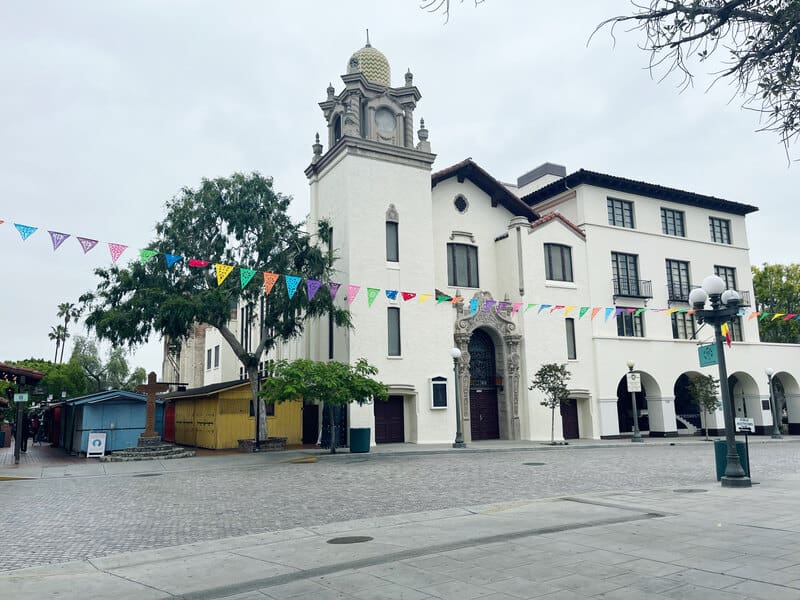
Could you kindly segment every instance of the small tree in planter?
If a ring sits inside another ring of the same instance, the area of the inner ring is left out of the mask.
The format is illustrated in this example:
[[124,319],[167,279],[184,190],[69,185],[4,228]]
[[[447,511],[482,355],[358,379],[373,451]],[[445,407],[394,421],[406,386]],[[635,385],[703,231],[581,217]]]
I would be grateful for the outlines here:
[[528,390],[538,390],[542,392],[545,399],[541,401],[541,405],[551,408],[551,445],[555,445],[554,434],[554,416],[556,407],[560,407],[561,403],[569,400],[568,395],[568,389],[566,385],[571,376],[565,365],[560,365],[556,363],[550,363],[542,365],[535,375]]
[[707,422],[707,415],[717,410],[721,404],[718,393],[719,385],[719,380],[710,375],[697,375],[691,378],[688,390],[690,394],[698,404],[703,412],[703,423],[705,426],[705,440],[709,441]]
[[302,400],[324,404],[329,411],[331,425],[331,453],[336,453],[336,428],[334,424],[334,407],[348,404],[354,401],[362,403],[370,399],[380,401],[388,399],[388,390],[384,384],[372,378],[379,371],[362,358],[353,365],[334,361],[326,362],[318,362],[305,359],[296,360],[291,362],[281,361],[276,364],[273,376],[263,381],[260,395],[268,402],[272,403],[296,400]]

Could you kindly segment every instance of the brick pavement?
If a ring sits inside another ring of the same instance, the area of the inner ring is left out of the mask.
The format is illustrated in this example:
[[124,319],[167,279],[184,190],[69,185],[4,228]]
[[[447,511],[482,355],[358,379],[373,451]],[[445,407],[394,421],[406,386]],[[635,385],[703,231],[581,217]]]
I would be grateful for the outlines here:
[[[684,487],[715,485],[712,444],[648,444],[634,447],[623,445],[602,448],[544,447],[541,452],[518,451],[414,456],[386,454],[323,456],[317,463],[303,464],[267,463],[259,455],[232,456],[224,468],[0,482],[5,507],[22,505],[25,509],[4,514],[0,542],[4,550],[0,571],[154,548],[347,521],[362,518],[556,496],[618,490],[644,490],[666,486]],[[800,443],[751,443],[751,459],[755,478],[776,479],[800,471]],[[188,469],[201,458],[169,466]]]

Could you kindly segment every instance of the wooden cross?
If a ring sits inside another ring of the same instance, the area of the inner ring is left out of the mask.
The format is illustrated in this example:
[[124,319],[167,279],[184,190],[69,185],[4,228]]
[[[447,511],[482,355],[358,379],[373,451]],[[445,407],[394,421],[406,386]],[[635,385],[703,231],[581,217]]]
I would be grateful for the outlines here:
[[157,376],[155,372],[149,372],[148,377],[147,384],[138,385],[135,391],[147,393],[146,412],[146,425],[145,430],[140,437],[156,437],[157,433],[155,430],[155,418],[156,392],[168,391],[169,385],[165,383],[156,383]]

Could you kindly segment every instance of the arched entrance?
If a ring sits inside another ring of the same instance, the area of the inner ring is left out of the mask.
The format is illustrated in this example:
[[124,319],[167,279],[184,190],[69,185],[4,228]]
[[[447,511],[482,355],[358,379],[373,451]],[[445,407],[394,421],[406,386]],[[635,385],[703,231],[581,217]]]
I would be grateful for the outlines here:
[[693,434],[703,428],[703,420],[701,416],[702,410],[698,402],[692,395],[690,389],[691,382],[694,377],[701,376],[696,372],[686,372],[679,376],[674,385],[674,402],[676,417],[676,424],[679,434]]
[[745,372],[738,371],[728,376],[729,389],[733,406],[733,418],[750,418],[754,419],[757,434],[764,434],[768,431],[764,418],[764,413],[769,414],[769,405],[767,400],[766,408],[762,405],[762,401],[758,386],[752,376]]
[[[456,305],[458,311],[454,329],[454,342],[462,353],[459,362],[459,399],[462,416],[462,428],[466,439],[521,439],[519,413],[520,359],[520,344],[522,336],[516,333],[516,323],[511,319],[511,302],[495,302],[488,292],[477,292],[474,297],[476,301],[474,311],[469,303],[461,302]],[[479,411],[473,415],[473,409]]]
[[496,439],[500,438],[495,348],[490,336],[481,329],[477,329],[471,335],[468,346],[470,361],[469,371],[470,375],[470,384],[469,397],[471,420],[471,438],[475,440]]
[[[617,402],[618,424],[620,434],[627,433],[633,433],[633,402],[631,394],[628,390],[627,381],[627,377],[623,376],[620,380],[617,389]],[[640,432],[645,432],[649,431],[649,420],[647,408],[647,389],[644,381],[642,380],[641,392],[636,392],[636,406],[638,417],[638,424]]]
[[796,434],[800,433],[800,387],[796,379],[789,373],[783,371],[777,373],[773,376],[774,392],[781,419],[784,425],[788,424],[788,434]]

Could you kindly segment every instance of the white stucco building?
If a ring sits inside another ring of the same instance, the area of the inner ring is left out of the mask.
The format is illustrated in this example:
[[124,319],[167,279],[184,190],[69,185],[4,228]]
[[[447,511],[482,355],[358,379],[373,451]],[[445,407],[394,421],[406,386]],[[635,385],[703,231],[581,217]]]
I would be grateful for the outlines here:
[[[758,208],[709,196],[585,170],[568,173],[564,167],[549,162],[505,184],[470,159],[433,171],[435,159],[423,120],[414,118],[421,95],[410,72],[393,88],[388,60],[369,44],[351,56],[340,90],[330,86],[321,107],[327,128],[326,144],[314,144],[312,161],[305,171],[310,183],[310,231],[321,218],[330,222],[337,255],[337,282],[362,288],[351,306],[353,329],[334,328],[323,319],[310,322],[303,338],[280,350],[282,356],[353,362],[363,356],[375,365],[391,393],[389,402],[349,407],[348,425],[371,428],[374,442],[440,443],[453,441],[456,426],[454,369],[450,348],[461,349],[459,389],[465,439],[550,439],[550,410],[540,405],[541,396],[527,387],[542,363],[565,363],[572,376],[569,384],[572,401],[556,413],[556,438],[611,438],[631,433],[633,408],[625,383],[626,361],[633,360],[644,384],[637,405],[640,428],[653,437],[691,433],[701,424],[697,408],[685,390],[693,373],[717,374],[716,367],[698,367],[698,343],[712,340],[711,327],[699,329],[688,309],[688,292],[713,272],[744,296],[745,310],[732,326],[733,344],[726,354],[736,415],[754,418],[759,433],[772,429],[766,366],[774,369],[779,406],[785,401],[790,431],[800,430],[799,346],[759,343],[757,319],[748,318],[753,300],[745,216]],[[240,377],[239,365],[217,331],[203,330],[203,378],[201,385]],[[165,378],[196,368],[198,349],[171,365],[165,359]],[[712,434],[723,430],[722,412],[708,418]],[[370,307],[365,296],[368,286],[381,290]],[[460,302],[437,302],[437,295],[464,299]],[[232,315],[246,324],[245,313]],[[345,303],[344,290],[336,300]]]

